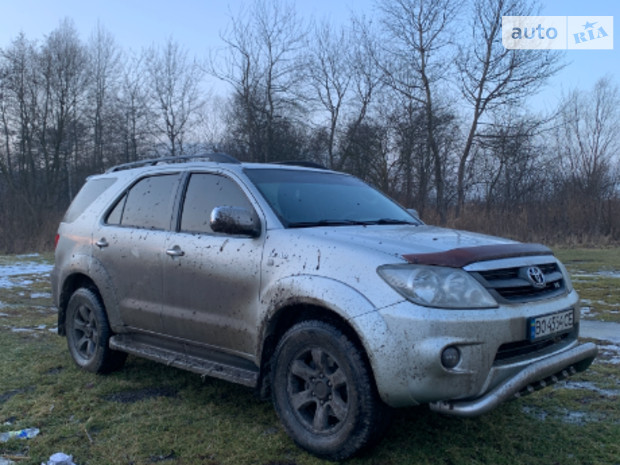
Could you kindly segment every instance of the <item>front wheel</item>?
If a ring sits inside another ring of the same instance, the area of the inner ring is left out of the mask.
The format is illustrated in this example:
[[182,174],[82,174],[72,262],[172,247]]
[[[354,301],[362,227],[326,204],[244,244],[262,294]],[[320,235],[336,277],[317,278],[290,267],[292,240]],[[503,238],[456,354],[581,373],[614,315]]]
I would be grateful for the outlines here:
[[275,409],[287,432],[299,446],[320,457],[332,460],[344,460],[378,439],[388,423],[389,410],[378,396],[369,369],[358,348],[350,339],[334,326],[320,321],[306,321],[293,326],[283,337],[276,348],[272,370],[272,395]]
[[68,304],[66,314],[66,331],[68,347],[71,355],[77,365],[87,371],[98,373],[106,373],[120,368],[127,357],[126,353],[111,350],[108,345],[111,332],[104,307],[96,293],[89,289],[79,288],[71,297]]

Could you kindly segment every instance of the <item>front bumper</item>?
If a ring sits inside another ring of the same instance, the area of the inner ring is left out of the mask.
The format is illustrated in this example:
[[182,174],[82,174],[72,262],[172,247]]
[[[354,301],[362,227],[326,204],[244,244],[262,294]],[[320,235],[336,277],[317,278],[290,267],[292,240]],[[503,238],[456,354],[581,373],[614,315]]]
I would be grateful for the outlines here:
[[431,402],[429,407],[434,411],[446,414],[468,417],[481,415],[493,409],[505,401],[525,395],[566,378],[571,375],[586,370],[597,355],[598,350],[596,345],[592,343],[586,343],[563,352],[551,356],[533,363],[506,380],[484,395],[476,399],[470,400],[447,401]]
[[[524,305],[502,306],[496,309],[459,311],[421,308],[405,301],[358,317],[353,320],[362,330],[357,331],[368,336],[364,341],[380,396],[385,403],[395,408],[423,404],[432,404],[434,409],[457,415],[479,415],[520,393],[552,383],[577,371],[584,371],[596,356],[597,350],[593,344],[578,345],[579,323],[578,296],[574,291],[563,297]],[[531,343],[528,338],[528,318],[554,313],[569,308],[575,308],[575,325],[573,331]],[[444,367],[441,357],[444,349],[453,346],[460,352],[460,362],[452,368]]]

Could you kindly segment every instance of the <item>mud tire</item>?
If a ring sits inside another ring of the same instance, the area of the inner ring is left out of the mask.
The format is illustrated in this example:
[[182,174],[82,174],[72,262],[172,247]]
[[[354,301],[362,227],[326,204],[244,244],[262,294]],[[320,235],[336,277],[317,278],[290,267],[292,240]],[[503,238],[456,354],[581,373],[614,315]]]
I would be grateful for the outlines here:
[[69,301],[66,312],[66,334],[69,351],[76,364],[81,368],[87,371],[100,374],[107,373],[120,369],[126,360],[127,354],[122,352],[114,351],[109,348],[109,340],[112,335],[104,307],[98,295],[90,289],[80,288],[74,292]]
[[271,376],[272,398],[276,411],[287,432],[299,446],[319,457],[331,460],[343,460],[378,441],[387,428],[391,411],[379,398],[369,368],[357,346],[342,332],[332,325],[319,321],[304,321],[292,327],[281,339],[274,354]]

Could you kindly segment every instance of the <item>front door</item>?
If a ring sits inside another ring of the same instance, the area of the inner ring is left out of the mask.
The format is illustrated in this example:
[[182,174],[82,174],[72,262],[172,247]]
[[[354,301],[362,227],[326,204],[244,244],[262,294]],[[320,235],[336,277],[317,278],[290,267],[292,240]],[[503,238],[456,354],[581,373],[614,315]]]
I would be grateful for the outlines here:
[[260,267],[263,239],[213,233],[210,227],[210,216],[213,209],[219,206],[231,206],[252,209],[252,205],[239,185],[232,179],[219,174],[193,173],[189,179],[179,218],[179,232],[171,234],[166,241],[166,256],[164,262],[164,292],[162,318],[165,334],[240,355],[254,353],[257,339],[257,310],[260,280]]

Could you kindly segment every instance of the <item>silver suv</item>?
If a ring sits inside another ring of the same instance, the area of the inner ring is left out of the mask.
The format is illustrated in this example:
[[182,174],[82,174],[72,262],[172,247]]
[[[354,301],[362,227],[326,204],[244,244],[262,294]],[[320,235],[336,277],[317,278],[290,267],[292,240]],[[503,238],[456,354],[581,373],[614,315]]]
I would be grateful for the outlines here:
[[243,164],[223,154],[152,160],[115,167],[104,174],[90,177],[68,210],[58,230],[53,281],[54,300],[59,310],[59,333],[66,336],[70,353],[79,367],[99,374],[120,368],[128,353],[252,387],[271,398],[286,430],[298,445],[323,458],[342,460],[375,441],[386,428],[391,408],[424,404],[441,413],[465,416],[481,415],[509,399],[526,394],[586,369],[597,354],[595,344],[578,344],[579,318],[578,296],[564,267],[547,247],[425,225],[411,213],[355,177],[314,167],[279,164]]

